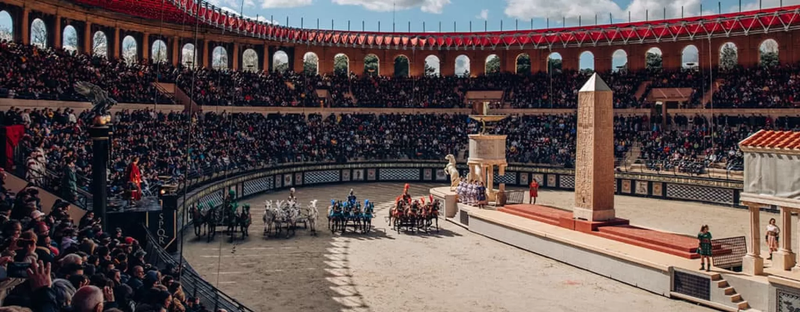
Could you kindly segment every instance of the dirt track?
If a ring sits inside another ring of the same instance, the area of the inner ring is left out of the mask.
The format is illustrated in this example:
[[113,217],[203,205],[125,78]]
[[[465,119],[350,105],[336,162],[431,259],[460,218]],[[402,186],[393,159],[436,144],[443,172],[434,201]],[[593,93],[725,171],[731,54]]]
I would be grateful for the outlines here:
[[[333,235],[324,229],[314,238],[305,230],[299,230],[297,236],[289,239],[262,237],[263,225],[261,221],[264,199],[285,199],[289,192],[279,192],[253,198],[247,201],[254,207],[254,226],[250,228],[250,238],[232,245],[218,235],[215,242],[196,241],[190,233],[184,252],[190,264],[210,282],[256,311],[582,311],[710,311],[688,303],[669,299],[479,236],[447,222],[440,222],[442,229],[438,234],[400,234],[387,230],[385,219],[389,202],[402,192],[402,183],[375,183],[299,188],[297,196],[305,206],[310,199],[319,199],[320,210],[332,198],[344,199],[350,188],[354,188],[359,200],[369,199],[377,204],[376,231],[368,235],[355,234]],[[540,192],[544,201],[563,201],[567,199],[566,192]],[[417,185],[411,187],[411,194],[422,196],[434,185]],[[672,202],[660,201],[665,206]]]

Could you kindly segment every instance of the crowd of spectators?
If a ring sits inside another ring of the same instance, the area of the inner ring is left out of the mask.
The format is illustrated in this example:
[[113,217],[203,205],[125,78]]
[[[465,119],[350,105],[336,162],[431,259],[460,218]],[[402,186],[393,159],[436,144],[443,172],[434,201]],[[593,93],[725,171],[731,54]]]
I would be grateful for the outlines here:
[[[173,100],[158,91],[153,82],[174,83],[201,105],[232,106],[317,107],[321,105],[336,107],[371,107],[450,108],[468,106],[467,91],[503,91],[502,102],[511,108],[576,108],[578,90],[589,77],[590,71],[567,70],[519,75],[511,73],[499,73],[474,77],[395,77],[364,75],[309,75],[291,72],[236,71],[225,69],[175,67],[168,63],[153,64],[143,61],[135,64],[58,49],[39,49],[34,46],[2,41],[0,45],[0,65],[8,70],[0,77],[0,97],[77,101],[86,100],[71,87],[78,81],[88,81],[108,90],[111,96],[119,102],[134,103],[169,103]],[[800,94],[797,64],[771,68],[757,67],[715,71],[713,75],[719,86],[713,97],[715,107],[725,108],[776,107],[791,107]],[[623,70],[601,74],[614,93],[614,107],[619,108],[639,108],[650,106],[645,100],[653,88],[692,88],[688,104],[697,107],[711,86],[710,77],[701,71],[683,69],[675,71],[633,71]],[[636,92],[645,80],[651,82],[638,99]],[[329,90],[328,94],[320,96],[316,90]]]
[[5,173],[0,171],[0,264],[0,274],[4,278],[0,288],[3,293],[2,303],[4,311],[63,312],[98,312],[102,311],[143,312],[199,312],[208,310],[200,304],[198,299],[187,296],[179,279],[181,269],[171,266],[161,269],[147,263],[145,250],[138,240],[124,234],[120,228],[104,231],[100,220],[90,212],[83,214],[66,202],[57,199],[52,208],[42,207],[39,189],[35,187],[27,187],[15,193],[4,187]]

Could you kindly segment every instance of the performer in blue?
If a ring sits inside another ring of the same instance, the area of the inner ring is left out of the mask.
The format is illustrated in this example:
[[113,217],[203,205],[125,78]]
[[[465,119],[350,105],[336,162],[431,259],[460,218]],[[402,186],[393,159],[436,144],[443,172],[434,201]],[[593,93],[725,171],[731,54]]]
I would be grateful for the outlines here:
[[374,204],[372,203],[367,199],[366,198],[364,205],[363,214],[363,218],[368,222],[366,223],[371,223],[371,219],[373,218],[374,212]]
[[355,205],[355,204],[357,200],[356,195],[355,197],[353,189],[350,189],[349,195],[347,198],[348,203],[352,204],[350,205]]

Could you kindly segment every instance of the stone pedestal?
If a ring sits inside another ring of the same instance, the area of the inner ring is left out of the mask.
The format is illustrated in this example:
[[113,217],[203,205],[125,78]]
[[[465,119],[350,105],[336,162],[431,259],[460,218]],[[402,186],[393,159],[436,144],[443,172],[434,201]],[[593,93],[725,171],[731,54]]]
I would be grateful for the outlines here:
[[504,175],[507,164],[505,151],[507,135],[496,135],[474,134],[469,136],[469,156],[467,164],[470,170],[468,176],[466,177],[467,181],[472,180],[476,180],[484,182],[487,192],[487,197],[488,201],[495,201],[496,193],[493,187],[494,170],[497,168],[499,174]]
[[449,189],[449,187],[430,188],[430,194],[434,196],[434,199],[438,199],[442,201],[443,204],[442,211],[447,218],[451,218],[455,217],[458,211],[457,200],[457,194]]
[[781,269],[786,270],[791,270],[796,263],[795,262],[796,256],[793,252],[780,249],[772,254],[772,267]]
[[575,173],[575,205],[573,211],[573,218],[590,222],[611,220],[615,218],[614,201],[614,163],[613,100],[612,91],[598,75],[594,74],[581,89],[579,93],[577,134],[577,147]]
[[748,274],[753,275],[759,275],[763,273],[764,259],[758,256],[748,254],[743,258],[743,262],[742,271]]

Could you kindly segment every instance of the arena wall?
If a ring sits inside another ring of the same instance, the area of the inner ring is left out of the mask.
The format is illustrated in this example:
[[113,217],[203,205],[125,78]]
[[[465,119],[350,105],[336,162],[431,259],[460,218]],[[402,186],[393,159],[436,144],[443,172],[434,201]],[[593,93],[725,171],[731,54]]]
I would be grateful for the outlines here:
[[800,60],[800,41],[795,30],[786,30],[775,27],[771,33],[723,37],[694,36],[688,40],[674,40],[670,37],[654,42],[631,40],[624,45],[604,46],[588,44],[577,47],[551,46],[547,49],[542,49],[499,46],[493,49],[448,49],[426,50],[373,49],[365,46],[328,45],[322,46],[290,42],[278,42],[241,36],[208,27],[201,28],[195,40],[194,25],[181,25],[137,18],[93,8],[86,8],[63,0],[0,0],[0,10],[7,10],[14,20],[14,37],[18,42],[29,43],[30,23],[34,18],[41,18],[48,27],[48,41],[58,48],[61,44],[60,36],[67,25],[75,27],[79,35],[79,45],[81,52],[90,51],[93,33],[103,31],[109,42],[109,55],[119,58],[122,45],[120,38],[130,35],[137,40],[138,55],[147,59],[151,45],[157,40],[163,40],[170,51],[167,56],[173,64],[179,64],[181,56],[180,49],[187,43],[197,43],[198,62],[205,66],[209,66],[213,48],[220,45],[226,48],[230,67],[235,69],[242,68],[241,55],[247,48],[252,48],[257,52],[259,69],[272,69],[273,54],[284,50],[289,56],[290,68],[302,73],[304,55],[308,52],[314,52],[319,58],[319,74],[329,74],[333,72],[334,57],[341,52],[349,58],[349,70],[357,74],[364,73],[364,57],[374,53],[380,60],[380,74],[390,76],[394,74],[394,58],[403,54],[409,58],[410,74],[414,76],[422,75],[426,56],[434,55],[440,59],[442,75],[453,75],[455,71],[455,58],[461,55],[469,56],[471,76],[485,73],[486,58],[494,53],[501,58],[501,72],[516,72],[516,57],[524,52],[531,57],[531,72],[546,71],[548,56],[555,51],[563,57],[562,65],[563,69],[578,69],[580,54],[587,51],[595,56],[595,70],[601,72],[612,69],[612,54],[618,50],[625,51],[628,57],[628,69],[637,70],[645,68],[645,54],[650,48],[657,47],[662,51],[664,69],[676,69],[681,67],[682,50],[689,45],[694,45],[698,48],[699,66],[703,68],[718,64],[722,45],[731,41],[737,47],[739,65],[751,66],[759,63],[759,45],[768,38],[778,41],[780,63],[794,63]]

